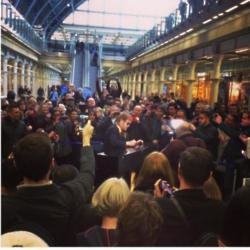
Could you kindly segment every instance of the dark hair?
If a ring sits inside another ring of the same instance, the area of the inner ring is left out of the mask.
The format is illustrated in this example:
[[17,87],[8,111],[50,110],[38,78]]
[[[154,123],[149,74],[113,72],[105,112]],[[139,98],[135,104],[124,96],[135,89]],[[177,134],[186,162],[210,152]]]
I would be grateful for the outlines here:
[[20,99],[16,102],[18,107],[23,104],[27,105],[26,104],[26,103],[24,99]]
[[177,103],[169,103],[168,105],[168,109],[170,107],[175,107],[173,108],[178,109],[177,105],[175,104]]
[[19,110],[19,107],[17,103],[15,102],[13,102],[7,106],[7,112],[11,112],[13,109],[18,108]]
[[52,171],[52,175],[51,173],[52,181],[59,185],[63,183],[74,179],[79,173],[79,171],[73,165],[67,164],[62,164],[64,165],[56,166]]
[[127,201],[120,212],[118,219],[118,225],[119,235],[118,246],[152,246],[156,243],[160,230],[163,220],[161,208],[152,195],[146,193],[138,192],[134,192],[129,195],[129,197]]
[[181,153],[180,158],[180,162],[179,173],[190,186],[191,184],[194,188],[195,187],[203,186],[204,182],[208,179],[213,168],[213,159],[211,154],[208,150],[198,147],[188,147],[185,151]]
[[14,157],[16,164],[16,166],[22,175],[34,181],[38,181],[43,179],[49,171],[53,156],[53,152],[50,140],[45,134],[39,133],[33,133],[26,136],[19,141],[14,149]]
[[16,93],[12,90],[9,90],[7,94],[7,99],[13,101],[15,100]]
[[203,110],[198,114],[203,115],[209,118],[210,120],[211,116],[211,112],[209,111],[205,111]]
[[226,246],[250,246],[250,229],[249,225],[250,217],[250,187],[243,187],[236,192],[230,200],[225,213],[222,230],[220,234],[221,239]]

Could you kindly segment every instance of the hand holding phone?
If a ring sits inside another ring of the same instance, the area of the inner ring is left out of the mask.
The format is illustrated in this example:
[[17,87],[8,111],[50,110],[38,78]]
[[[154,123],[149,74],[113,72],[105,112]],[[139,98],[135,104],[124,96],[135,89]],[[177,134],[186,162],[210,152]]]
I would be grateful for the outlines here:
[[167,181],[163,180],[160,182],[160,187],[162,191],[171,195],[172,195],[175,190],[174,189]]
[[140,146],[143,145],[144,141],[143,143],[143,140],[137,140],[136,144]]

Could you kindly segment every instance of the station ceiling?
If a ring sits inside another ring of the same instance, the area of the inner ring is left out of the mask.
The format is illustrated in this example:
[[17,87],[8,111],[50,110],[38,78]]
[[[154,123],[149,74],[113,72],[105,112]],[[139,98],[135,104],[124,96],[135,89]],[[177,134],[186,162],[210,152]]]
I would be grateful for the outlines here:
[[[158,0],[154,3],[150,0],[127,0],[125,5],[123,0],[34,0],[8,0],[31,25],[35,29],[44,33],[47,39],[70,41],[72,36],[76,36],[79,41],[88,42],[96,42],[97,38],[102,37],[102,43],[105,44],[123,46],[127,47],[133,44],[136,40],[157,23],[165,16],[177,8],[179,0],[171,0],[166,5],[165,0]],[[144,8],[141,7],[143,3]]]
[[50,37],[55,30],[60,26],[65,18],[71,13],[76,10],[78,6],[85,2],[87,0],[9,0],[12,4],[23,16],[32,26],[38,29],[40,28],[44,30],[47,37]]

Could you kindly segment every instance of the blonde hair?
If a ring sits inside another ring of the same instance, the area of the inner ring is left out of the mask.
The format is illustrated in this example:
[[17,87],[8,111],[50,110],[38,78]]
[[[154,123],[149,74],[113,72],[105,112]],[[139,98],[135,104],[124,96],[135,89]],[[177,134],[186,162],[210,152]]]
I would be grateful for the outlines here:
[[107,216],[116,217],[118,214],[120,210],[126,201],[130,193],[129,187],[128,186],[124,179],[120,178],[119,179],[114,177],[115,178],[110,178],[103,182],[97,189],[94,194],[92,198],[92,205],[97,209],[101,216]]

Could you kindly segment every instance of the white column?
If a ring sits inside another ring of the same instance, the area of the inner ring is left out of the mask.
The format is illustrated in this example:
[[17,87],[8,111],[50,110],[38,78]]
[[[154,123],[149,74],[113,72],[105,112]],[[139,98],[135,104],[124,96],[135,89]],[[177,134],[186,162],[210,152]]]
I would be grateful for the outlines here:
[[173,70],[172,80],[173,88],[173,92],[176,97],[176,84],[177,80],[178,70],[180,65],[175,65],[174,69]]
[[131,97],[133,101],[135,97],[135,93],[136,79],[136,73],[134,73],[132,80],[132,96]]
[[132,95],[132,80],[133,82],[132,77],[132,72],[129,77],[129,83],[128,81],[129,86],[128,84],[129,88],[129,92],[128,92],[131,97]]
[[13,67],[13,90],[16,94],[17,97],[17,75],[18,67],[18,63],[15,59]]
[[88,87],[90,86],[89,77],[90,63],[90,59],[89,44],[86,43],[84,47],[84,75],[82,85],[82,87]]
[[32,95],[36,97],[37,95],[38,83],[36,81],[36,74],[35,69],[36,71],[36,66],[34,66],[33,65],[31,74],[32,80]]
[[149,89],[150,92],[149,93],[151,96],[151,93],[154,93],[155,88],[154,90],[155,78],[156,70],[153,70],[151,74],[151,79]]
[[211,82],[212,80],[210,95],[210,103],[213,108],[214,105],[218,100],[220,77],[221,66],[223,61],[224,57],[225,56],[221,55],[217,58],[215,65],[214,66],[214,70],[212,75],[211,76]]
[[126,86],[127,90],[128,95],[129,94],[130,88],[130,76],[128,73],[126,83],[127,88]]
[[25,83],[25,64],[23,61],[21,69],[21,86],[24,87]]
[[142,73],[139,73],[138,78],[138,80],[136,84],[137,84],[136,89],[136,95],[141,96],[141,91],[142,77]]
[[143,86],[143,91],[142,95],[145,97],[147,97],[148,83],[147,79],[148,81],[147,77],[148,79],[148,72],[146,72],[144,73]]
[[159,94],[162,94],[163,90],[163,86],[165,81],[165,74],[166,68],[162,68],[161,72],[160,73],[160,82],[158,90],[159,88]]
[[3,86],[3,95],[6,96],[7,96],[7,92],[8,78],[8,58],[6,57],[4,57],[3,64],[3,84],[2,82]]
[[28,88],[30,89],[30,82],[31,78],[30,80],[31,76],[30,73],[30,69],[31,67],[29,63],[27,66],[27,82],[26,83]]

